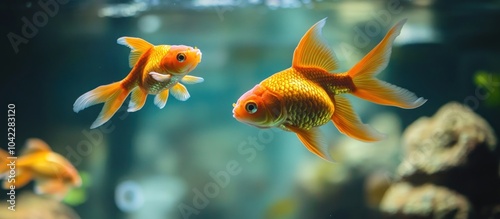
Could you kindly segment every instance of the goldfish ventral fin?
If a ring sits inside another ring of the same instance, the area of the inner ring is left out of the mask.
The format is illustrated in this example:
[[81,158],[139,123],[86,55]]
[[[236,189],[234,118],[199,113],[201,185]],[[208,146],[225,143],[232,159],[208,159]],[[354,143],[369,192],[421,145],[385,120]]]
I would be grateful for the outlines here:
[[151,75],[153,78],[154,79],[159,82],[164,82],[170,80],[171,76],[170,74],[162,74],[155,72],[150,72],[149,75]]
[[314,127],[309,130],[305,130],[301,129],[291,126],[284,126],[287,128],[297,134],[297,135],[300,140],[306,147],[309,151],[320,157],[325,160],[330,162],[334,162],[333,158],[331,157],[328,149],[328,145],[326,143],[322,138],[322,135],[319,129],[320,128]]
[[161,110],[165,106],[168,99],[169,91],[169,89],[166,89],[164,90],[155,96],[154,102],[156,106],[158,106]]
[[130,37],[121,37],[117,39],[117,43],[129,47],[132,51],[130,52],[129,59],[129,66],[132,67],[136,64],[141,55],[154,46],[148,42],[140,38]]
[[183,85],[179,83],[178,83],[171,88],[172,94],[175,98],[181,101],[185,101],[190,98],[190,95],[186,87]]
[[205,80],[201,77],[199,77],[187,75],[185,76],[181,79],[181,83],[182,82],[186,84],[195,84],[203,82]]
[[313,68],[320,68],[328,72],[330,72],[338,68],[338,62],[334,53],[328,46],[324,40],[321,35],[322,29],[326,22],[326,18],[324,18],[311,27],[302,38],[299,43],[294,52],[293,58],[292,67]]
[[406,20],[404,19],[391,28],[386,35],[383,40],[349,71],[348,74],[351,77],[356,88],[353,93],[355,95],[366,100],[379,104],[393,106],[410,109],[418,107],[424,104],[427,100],[423,98],[419,98],[413,93],[405,89],[377,79],[374,76],[376,75],[387,67],[390,57],[392,49],[392,44],[394,40],[399,34]]
[[148,95],[146,91],[145,91],[139,87],[136,87],[132,92],[130,101],[128,107],[127,111],[130,112],[135,112],[141,109],[144,105],[146,101],[147,95]]
[[347,98],[340,96],[335,96],[333,100],[335,104],[335,110],[333,115],[332,120],[334,124],[340,132],[346,135],[355,139],[367,142],[371,142],[380,140],[384,138],[385,136],[374,129],[370,126],[362,123],[359,117],[355,112],[352,107]]
[[64,182],[61,178],[39,178],[36,180],[35,193],[40,195],[45,194],[43,195],[48,195],[58,200],[62,200],[68,191],[69,189],[69,185]]
[[36,138],[31,138],[27,140],[24,148],[22,152],[21,151],[21,155],[31,154],[32,153],[48,151],[52,151],[50,147],[47,143],[40,139]]

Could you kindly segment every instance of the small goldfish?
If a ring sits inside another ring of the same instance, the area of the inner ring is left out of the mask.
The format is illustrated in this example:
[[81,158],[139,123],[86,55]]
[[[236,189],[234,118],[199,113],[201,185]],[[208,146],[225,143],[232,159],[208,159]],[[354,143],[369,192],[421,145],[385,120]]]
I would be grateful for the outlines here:
[[326,160],[333,161],[318,128],[331,120],[340,132],[346,135],[359,140],[369,142],[381,140],[384,136],[368,125],[363,124],[347,99],[341,94],[349,93],[374,103],[410,109],[418,107],[425,103],[426,99],[416,97],[413,93],[407,90],[377,79],[373,77],[386,68],[388,64],[393,41],[399,34],[406,20],[401,21],[391,28],[382,41],[348,72],[333,74],[333,70],[338,69],[338,62],[333,51],[327,45],[320,34],[326,21],[326,17],[309,29],[301,39],[293,54],[292,66],[267,78],[242,95],[233,106],[233,117],[241,122],[261,128],[277,127],[287,131],[294,132],[309,151]]
[[[50,147],[43,141],[39,139],[33,138],[28,139],[19,159],[8,159],[9,155],[6,151],[0,149],[0,179],[5,178],[3,184],[3,189],[11,189],[10,186],[15,186],[16,189],[24,186],[29,183],[33,178],[36,182],[35,191],[38,194],[46,194],[60,200],[64,197],[70,188],[81,186],[81,178],[74,166],[69,161],[59,154],[52,151]],[[13,175],[11,170],[15,170],[15,175]]]
[[165,106],[170,92],[177,99],[183,101],[187,100],[190,96],[189,92],[181,82],[188,84],[202,83],[204,79],[200,77],[191,76],[187,74],[196,68],[202,57],[202,52],[198,49],[183,45],[161,45],[155,46],[144,40],[139,38],[127,37],[122,37],[117,40],[118,44],[128,46],[132,50],[129,57],[129,65],[132,69],[128,75],[121,81],[98,87],[80,96],[75,102],[73,106],[74,112],[78,112],[90,106],[100,103],[105,102],[104,106],[96,120],[92,123],[91,128],[96,128],[108,121],[116,112],[123,103],[127,96],[132,92],[127,111],[132,112],[140,110],[144,105],[148,94],[156,95],[154,101],[155,105],[161,109]]

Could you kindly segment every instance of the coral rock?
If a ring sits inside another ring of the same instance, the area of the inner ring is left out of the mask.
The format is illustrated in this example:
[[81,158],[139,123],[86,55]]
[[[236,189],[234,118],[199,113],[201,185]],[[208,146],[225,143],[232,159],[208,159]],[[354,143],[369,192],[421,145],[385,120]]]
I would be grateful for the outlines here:
[[386,193],[383,199],[380,207],[383,213],[389,218],[435,218],[433,219],[447,218],[460,219],[469,217],[470,205],[466,197],[463,196],[444,187],[437,186],[430,184],[425,184],[421,186],[415,187],[408,183],[401,182],[392,185]]

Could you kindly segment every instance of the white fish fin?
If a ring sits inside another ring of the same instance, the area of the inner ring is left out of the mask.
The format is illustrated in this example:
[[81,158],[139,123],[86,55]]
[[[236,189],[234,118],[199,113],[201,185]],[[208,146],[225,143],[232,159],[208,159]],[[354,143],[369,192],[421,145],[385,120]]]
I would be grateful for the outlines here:
[[156,95],[154,101],[155,105],[158,106],[161,110],[165,106],[168,99],[169,91],[169,89],[165,89],[165,90]]
[[177,99],[181,101],[185,101],[190,98],[190,95],[188,91],[185,86],[179,83],[178,83],[172,87],[171,90],[172,93],[171,94]]
[[187,75],[185,76],[181,79],[181,83],[182,82],[186,84],[195,84],[203,82],[205,80],[201,77],[199,77]]
[[135,112],[141,109],[144,105],[145,104],[148,93],[141,88],[140,87],[136,87],[132,92],[130,101],[128,107],[127,111],[130,112]]
[[150,72],[149,75],[151,75],[153,78],[154,79],[159,82],[163,82],[167,81],[171,79],[171,75],[169,74],[162,74],[155,72]]
[[62,200],[65,196],[69,189],[70,185],[64,182],[61,178],[57,178],[39,177],[36,181],[36,185],[34,190],[36,194],[43,195],[47,195],[58,200]]

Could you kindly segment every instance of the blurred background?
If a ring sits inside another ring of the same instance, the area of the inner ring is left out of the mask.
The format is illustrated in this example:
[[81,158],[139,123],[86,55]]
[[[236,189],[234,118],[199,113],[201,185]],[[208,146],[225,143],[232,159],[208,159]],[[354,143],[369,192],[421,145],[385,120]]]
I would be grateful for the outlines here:
[[[430,117],[444,104],[455,101],[470,108],[472,127],[484,127],[486,137],[477,139],[477,145],[487,144],[486,165],[492,170],[484,174],[492,178],[478,178],[468,186],[486,189],[482,193],[462,191],[453,176],[433,183],[465,197],[461,199],[451,195],[444,195],[447,202],[436,201],[429,204],[419,218],[493,218],[500,215],[500,187],[498,181],[498,151],[495,138],[500,129],[500,0],[469,1],[461,0],[384,0],[374,1],[322,0],[79,0],[23,0],[0,2],[2,66],[1,103],[2,112],[7,116],[7,105],[12,102],[16,107],[16,141],[19,150],[26,139],[36,137],[45,140],[54,150],[67,158],[80,172],[84,181],[82,187],[71,191],[61,204],[49,205],[47,201],[31,194],[33,183],[19,190],[18,205],[25,203],[45,203],[46,216],[21,217],[22,208],[14,216],[1,209],[0,218],[121,218],[125,219],[188,218],[373,218],[394,217],[405,212],[402,204],[391,209],[391,200],[383,200],[388,188],[398,182],[405,182],[415,186],[424,185],[435,172],[424,172],[423,176],[401,171],[401,166],[412,153],[404,148],[413,143],[404,141],[402,132],[419,117]],[[331,123],[322,127],[337,163],[327,163],[310,153],[292,133],[279,130],[262,130],[237,122],[232,116],[232,105],[242,94],[267,77],[290,66],[294,49],[303,34],[315,23],[326,16],[327,21],[322,34],[341,62],[339,72],[347,71],[378,43],[392,25],[404,18],[409,19],[394,44],[390,64],[377,78],[407,89],[429,101],[418,109],[408,110],[378,105],[349,96],[361,119],[387,135],[387,140],[375,143],[363,143],[343,136]],[[115,43],[120,36],[140,37],[156,45],[161,44],[198,46],[204,55],[202,61],[190,75],[206,78],[202,84],[186,85],[192,97],[185,103],[170,97],[164,109],[160,110],[153,103],[153,96],[149,96],[144,108],[134,113],[126,113],[127,102],[107,124],[97,129],[89,129],[103,105],[94,106],[77,114],[72,111],[73,102],[82,94],[98,86],[121,80],[129,73],[128,56],[130,49]],[[455,203],[454,200],[465,200],[447,213],[441,215],[429,209],[440,203]],[[455,163],[467,166],[471,158],[466,155],[465,161]],[[487,123],[475,125],[481,116]],[[2,190],[0,198],[7,199],[6,190]],[[492,182],[487,186],[480,186],[483,181]],[[457,137],[458,145],[466,137]],[[443,154],[453,159],[459,156]]]

